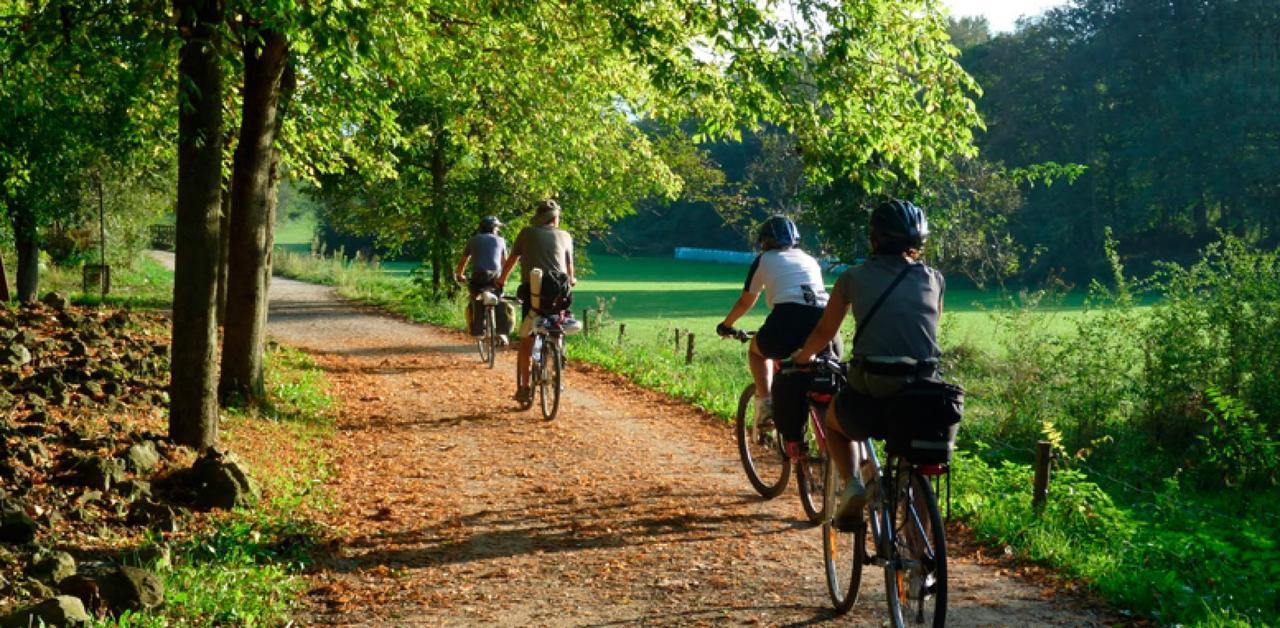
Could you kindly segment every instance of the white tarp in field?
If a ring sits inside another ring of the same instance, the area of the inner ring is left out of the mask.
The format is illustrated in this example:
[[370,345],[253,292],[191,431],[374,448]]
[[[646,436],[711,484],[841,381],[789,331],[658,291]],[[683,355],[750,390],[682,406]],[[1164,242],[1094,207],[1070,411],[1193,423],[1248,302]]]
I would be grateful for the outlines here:
[[[747,265],[751,264],[757,254],[753,252],[747,252],[685,247],[675,247],[674,258],[682,260]],[[840,273],[848,266],[834,259],[819,259],[825,273]],[[856,260],[855,264],[862,261]]]

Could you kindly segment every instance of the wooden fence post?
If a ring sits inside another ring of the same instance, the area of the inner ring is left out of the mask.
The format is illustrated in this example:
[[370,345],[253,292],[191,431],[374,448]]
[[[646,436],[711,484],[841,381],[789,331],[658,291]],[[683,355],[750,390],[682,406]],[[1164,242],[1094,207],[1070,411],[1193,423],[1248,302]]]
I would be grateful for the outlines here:
[[680,341],[681,331],[678,327],[674,331],[674,343],[675,351],[678,355],[680,348]]
[[582,321],[583,325],[583,335],[586,336],[590,335],[590,326],[589,315],[591,310],[587,308],[584,308],[583,313],[583,317]]
[[626,323],[619,323],[618,344],[622,346],[623,342],[626,328]]
[[689,333],[687,337],[687,347],[685,363],[687,365],[691,365],[693,361],[695,349],[695,334]]
[[1052,456],[1051,442],[1047,441],[1039,441],[1037,445],[1033,491],[1033,506],[1038,509],[1042,509],[1046,503],[1049,480],[1050,463]]

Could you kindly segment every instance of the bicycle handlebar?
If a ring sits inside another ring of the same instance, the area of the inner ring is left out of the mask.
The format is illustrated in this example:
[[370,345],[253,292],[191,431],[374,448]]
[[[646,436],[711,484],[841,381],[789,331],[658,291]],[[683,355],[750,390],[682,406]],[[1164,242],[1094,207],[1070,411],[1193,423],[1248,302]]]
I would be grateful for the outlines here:
[[734,339],[744,343],[748,342],[755,336],[757,332],[753,331],[742,330],[734,328],[728,328],[729,333],[726,334],[722,333],[717,328],[717,332],[722,339]]

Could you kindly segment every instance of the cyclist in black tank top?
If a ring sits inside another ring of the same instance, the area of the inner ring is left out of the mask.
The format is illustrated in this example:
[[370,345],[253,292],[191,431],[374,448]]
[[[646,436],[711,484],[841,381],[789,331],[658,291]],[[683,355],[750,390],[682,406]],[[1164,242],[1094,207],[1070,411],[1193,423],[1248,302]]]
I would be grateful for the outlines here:
[[[924,212],[909,201],[889,200],[876,207],[868,229],[874,253],[865,264],[847,270],[837,281],[823,317],[800,349],[792,356],[797,364],[806,364],[836,336],[851,307],[861,332],[856,336],[848,386],[828,409],[826,441],[830,455],[846,485],[836,517],[837,523],[846,529],[861,516],[866,500],[865,489],[857,473],[852,473],[851,435],[861,440],[877,429],[859,423],[865,420],[851,401],[854,392],[875,398],[890,395],[912,378],[927,375],[923,370],[935,368],[940,353],[937,343],[937,328],[942,309],[945,284],[942,275],[919,260],[929,230]],[[922,370],[917,375],[880,375],[858,366],[862,363],[890,363],[896,361]]]

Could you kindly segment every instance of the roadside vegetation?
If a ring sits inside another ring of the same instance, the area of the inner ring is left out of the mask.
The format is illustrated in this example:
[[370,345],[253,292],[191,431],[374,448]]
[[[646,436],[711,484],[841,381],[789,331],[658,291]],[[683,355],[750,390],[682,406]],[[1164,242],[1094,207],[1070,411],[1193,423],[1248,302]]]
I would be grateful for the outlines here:
[[[259,406],[223,411],[220,449],[244,466],[259,495],[232,508],[208,510],[194,502],[184,479],[199,452],[174,445],[164,434],[170,324],[167,308],[173,289],[173,274],[149,256],[135,252],[131,264],[114,264],[111,292],[104,301],[96,292],[82,293],[80,270],[47,261],[44,271],[45,302],[22,306],[0,305],[0,381],[0,445],[6,453],[2,466],[5,543],[0,544],[0,604],[11,614],[60,592],[77,598],[97,624],[126,626],[283,625],[295,615],[305,587],[302,574],[323,534],[313,514],[333,506],[323,486],[330,466],[322,442],[330,435],[336,406],[324,376],[308,355],[273,345],[266,352],[267,397]],[[154,597],[102,593],[126,566],[142,569],[130,574],[163,594]],[[31,542],[13,546],[19,533],[30,526]],[[61,623],[67,617],[41,615],[43,622]]]
[[[1189,266],[1170,265],[1141,282],[1128,277],[1111,248],[1112,281],[1095,283],[1084,296],[1042,291],[980,297],[969,307],[950,308],[942,332],[950,376],[965,385],[969,394],[955,474],[955,510],[981,540],[1080,581],[1125,612],[1165,623],[1248,624],[1276,614],[1280,519],[1269,506],[1280,496],[1274,422],[1280,375],[1264,365],[1280,363],[1280,265],[1274,252],[1259,250],[1229,236],[1206,249],[1203,260]],[[574,312],[590,309],[592,333],[571,338],[570,359],[593,363],[730,419],[748,377],[743,346],[709,334],[740,287],[731,281],[743,268],[679,262],[685,282],[663,276],[670,260],[596,258],[595,275],[580,282]],[[376,265],[284,253],[277,260],[280,274],[336,285],[340,294],[422,321],[461,329],[463,301],[434,299],[413,281],[382,273]],[[1055,455],[1049,503],[1042,512],[1032,508],[1030,492],[1035,441],[1052,441]],[[695,363],[685,366],[685,339],[676,347],[676,329],[693,330],[697,336]],[[639,281],[651,277],[661,288]]]

